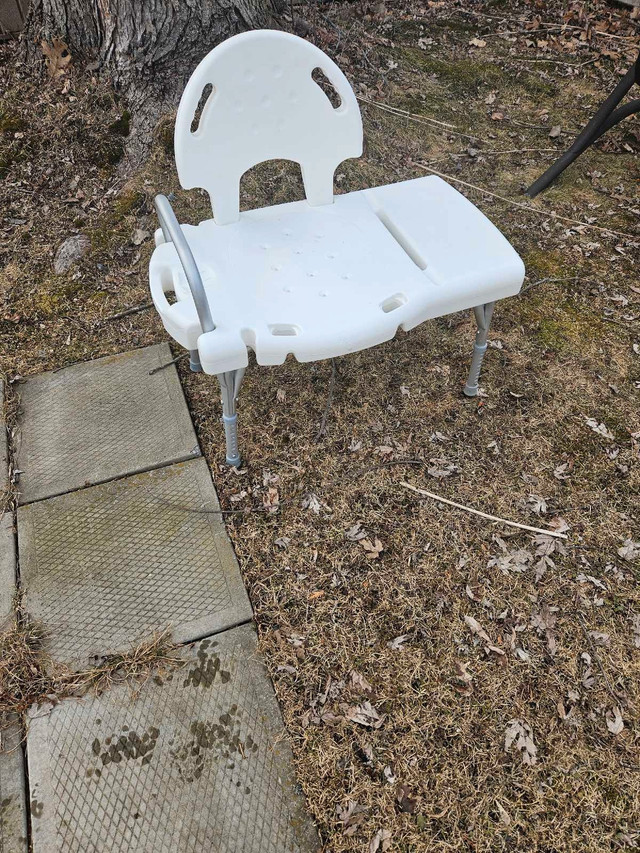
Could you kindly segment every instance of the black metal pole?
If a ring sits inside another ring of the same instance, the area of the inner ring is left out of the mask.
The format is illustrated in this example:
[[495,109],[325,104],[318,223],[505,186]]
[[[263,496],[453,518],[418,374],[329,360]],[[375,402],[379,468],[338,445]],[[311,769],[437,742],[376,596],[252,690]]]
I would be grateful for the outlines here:
[[525,191],[527,195],[533,198],[550,185],[578,156],[608,129],[627,116],[638,111],[640,107],[640,101],[633,101],[617,110],[615,109],[634,83],[640,82],[640,54],[636,61],[588,123],[569,149],[549,167],[550,168]]

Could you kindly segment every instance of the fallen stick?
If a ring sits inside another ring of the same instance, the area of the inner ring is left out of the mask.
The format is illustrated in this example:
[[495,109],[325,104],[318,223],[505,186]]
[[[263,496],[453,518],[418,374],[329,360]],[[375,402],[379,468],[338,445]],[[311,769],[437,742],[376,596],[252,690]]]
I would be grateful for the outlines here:
[[489,520],[497,522],[521,529],[540,534],[557,538],[565,539],[569,538],[565,534],[547,529],[542,529],[501,518],[478,510],[456,502],[425,490],[416,487],[406,482],[402,481],[400,485],[416,493],[465,511]]
[[125,310],[102,319],[102,323],[109,321],[120,319],[133,314],[138,313],[152,306],[154,304],[151,302],[146,302],[134,307]]
[[418,119],[419,123],[428,122],[446,128],[455,129],[456,125],[438,120],[426,115],[414,114],[401,108],[385,103],[372,100],[362,96],[357,96],[357,99],[364,103],[379,107],[384,110],[390,111],[402,116],[412,118]]

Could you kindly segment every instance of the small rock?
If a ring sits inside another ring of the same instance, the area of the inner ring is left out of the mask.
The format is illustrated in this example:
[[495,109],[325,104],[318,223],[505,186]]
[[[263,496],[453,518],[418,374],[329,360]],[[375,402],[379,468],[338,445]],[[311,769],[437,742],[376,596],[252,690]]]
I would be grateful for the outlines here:
[[549,137],[552,138],[556,138],[560,137],[561,133],[561,126],[559,125],[554,125],[549,132]]
[[59,248],[56,254],[54,262],[54,272],[59,275],[64,273],[76,262],[88,252],[90,245],[90,240],[85,234],[79,234],[66,239]]

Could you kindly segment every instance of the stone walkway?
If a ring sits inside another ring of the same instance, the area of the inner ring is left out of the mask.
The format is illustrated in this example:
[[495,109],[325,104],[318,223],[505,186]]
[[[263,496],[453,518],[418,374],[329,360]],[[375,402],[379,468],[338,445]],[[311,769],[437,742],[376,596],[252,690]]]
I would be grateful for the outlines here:
[[[127,651],[159,630],[170,629],[186,665],[166,675],[152,677],[142,685],[119,684],[101,694],[31,709],[27,722],[28,817],[25,808],[24,758],[17,725],[7,731],[0,756],[0,853],[27,853],[29,837],[33,853],[305,853],[320,847],[293,776],[292,759],[272,685],[257,652],[250,604],[225,530],[208,468],[200,453],[175,366],[149,373],[172,359],[168,345],[159,345],[37,376],[20,385],[22,419],[15,451],[21,491],[17,520],[19,575],[27,612],[45,628],[45,647],[55,660],[80,670],[99,662],[104,656]],[[5,622],[10,613],[16,577],[13,520],[6,515],[0,528],[0,615]]]

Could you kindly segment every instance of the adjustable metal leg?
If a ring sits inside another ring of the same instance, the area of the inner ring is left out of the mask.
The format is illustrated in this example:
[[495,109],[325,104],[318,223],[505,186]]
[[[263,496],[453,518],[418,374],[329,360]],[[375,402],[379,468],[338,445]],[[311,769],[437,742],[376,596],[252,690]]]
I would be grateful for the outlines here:
[[217,376],[221,389],[223,413],[222,420],[224,426],[226,442],[226,463],[235,467],[240,467],[241,461],[238,448],[237,433],[237,423],[236,400],[245,371],[245,368],[222,373]]
[[202,372],[202,367],[199,356],[199,353],[197,349],[189,350],[190,358],[190,368],[192,372]]
[[489,327],[495,303],[491,302],[484,305],[475,307],[474,312],[478,329],[476,334],[472,362],[468,379],[463,391],[466,396],[473,397],[477,395],[478,391],[478,382],[483,360],[487,347],[487,340]]

